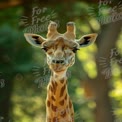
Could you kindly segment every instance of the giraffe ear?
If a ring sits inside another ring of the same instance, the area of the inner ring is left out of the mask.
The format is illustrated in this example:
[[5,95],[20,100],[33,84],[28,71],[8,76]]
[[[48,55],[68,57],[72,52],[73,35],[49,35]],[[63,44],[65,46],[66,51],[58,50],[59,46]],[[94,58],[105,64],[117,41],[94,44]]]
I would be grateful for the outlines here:
[[37,47],[41,48],[41,44],[45,41],[47,40],[41,36],[36,34],[26,33],[24,35],[27,41],[27,42],[36,47]]
[[97,33],[93,33],[93,34],[84,35],[84,36],[80,38],[77,42],[79,43],[80,47],[83,47],[88,46],[94,43],[98,35]]

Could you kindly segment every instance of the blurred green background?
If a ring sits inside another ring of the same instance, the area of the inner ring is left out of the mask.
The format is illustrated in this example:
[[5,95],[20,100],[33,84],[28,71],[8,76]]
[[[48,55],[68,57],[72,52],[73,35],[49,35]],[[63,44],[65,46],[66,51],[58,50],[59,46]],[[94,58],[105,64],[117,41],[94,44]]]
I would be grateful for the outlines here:
[[77,38],[79,38],[85,34],[94,33],[94,32],[98,33],[98,37],[94,45],[84,48],[80,49],[77,54],[76,59],[75,65],[68,70],[68,87],[69,93],[73,102],[75,111],[75,122],[122,122],[122,41],[122,34],[121,30],[122,26],[122,19],[121,15],[122,11],[121,6],[122,6],[121,1],[117,0],[108,0],[104,1],[90,0],[66,0],[58,1],[54,0],[50,1],[46,0],[35,0],[31,1],[27,0],[1,0],[0,3],[0,122],[45,122],[45,110],[46,88],[50,74],[46,61],[45,54],[39,49],[33,47],[27,43],[23,35],[26,32],[39,34],[46,37],[47,30],[47,26],[50,20],[56,21],[58,24],[58,31],[62,33],[66,32],[66,23],[69,21],[74,21],[76,24],[76,30]]

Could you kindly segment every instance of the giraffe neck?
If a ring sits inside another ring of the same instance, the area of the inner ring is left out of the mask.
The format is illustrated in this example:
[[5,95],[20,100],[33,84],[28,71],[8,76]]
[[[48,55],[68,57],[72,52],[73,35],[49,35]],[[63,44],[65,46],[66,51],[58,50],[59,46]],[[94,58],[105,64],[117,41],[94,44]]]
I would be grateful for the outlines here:
[[67,88],[67,80],[66,73],[65,73],[61,75],[53,74],[54,75],[50,77],[50,81],[47,88],[47,94],[46,105],[46,109],[47,115],[46,122],[59,122],[63,121],[68,122],[74,122],[73,118],[74,114],[73,106],[71,100],[70,100]]

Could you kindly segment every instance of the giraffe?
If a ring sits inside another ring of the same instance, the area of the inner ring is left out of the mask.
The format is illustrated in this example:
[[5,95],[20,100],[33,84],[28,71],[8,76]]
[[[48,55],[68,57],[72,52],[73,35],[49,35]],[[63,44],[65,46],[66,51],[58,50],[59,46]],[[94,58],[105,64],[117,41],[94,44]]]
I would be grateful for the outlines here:
[[74,110],[72,102],[68,93],[67,84],[67,77],[66,73],[68,68],[72,66],[75,62],[75,56],[78,49],[79,51],[80,47],[84,47],[93,44],[96,39],[97,35],[96,33],[88,34],[83,36],[79,39],[76,39],[75,27],[75,23],[73,22],[68,22],[66,26],[67,28],[65,33],[63,34],[59,33],[57,30],[57,23],[51,21],[48,26],[48,31],[45,39],[44,37],[43,37],[37,34],[27,33],[24,34],[25,37],[28,42],[32,45],[42,49],[46,54],[47,59],[47,63],[52,73],[50,77],[50,80],[47,87],[46,109],[46,122],[74,122]]

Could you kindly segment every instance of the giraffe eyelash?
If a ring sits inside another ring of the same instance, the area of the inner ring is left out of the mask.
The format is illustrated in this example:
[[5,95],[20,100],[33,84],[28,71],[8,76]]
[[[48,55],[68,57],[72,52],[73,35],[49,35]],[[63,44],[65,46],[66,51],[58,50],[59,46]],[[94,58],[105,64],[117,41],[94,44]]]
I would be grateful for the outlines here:
[[76,50],[81,50],[76,47],[74,47],[72,51],[75,53],[78,51]]

